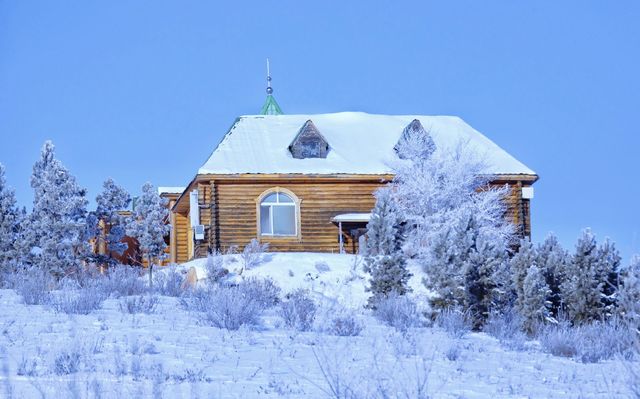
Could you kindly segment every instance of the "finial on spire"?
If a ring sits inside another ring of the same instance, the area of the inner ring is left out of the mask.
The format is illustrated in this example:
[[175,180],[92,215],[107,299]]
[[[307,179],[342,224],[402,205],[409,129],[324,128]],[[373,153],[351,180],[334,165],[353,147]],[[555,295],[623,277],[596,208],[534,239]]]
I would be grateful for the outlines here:
[[267,69],[267,86],[266,91],[268,95],[272,95],[273,91],[273,89],[271,86],[271,81],[272,79],[270,73],[270,68],[269,59],[268,57],[266,61]]

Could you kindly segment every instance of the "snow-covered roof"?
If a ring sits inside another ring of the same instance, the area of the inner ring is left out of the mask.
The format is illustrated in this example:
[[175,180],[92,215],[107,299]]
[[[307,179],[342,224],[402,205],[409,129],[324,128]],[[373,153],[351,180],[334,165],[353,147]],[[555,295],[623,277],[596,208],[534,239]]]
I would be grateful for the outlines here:
[[[470,147],[486,159],[488,166],[487,174],[513,174],[536,175],[533,171],[458,117],[448,116],[401,115],[381,115],[358,112],[343,112],[327,114],[303,115],[249,115],[238,118],[197,174],[264,174],[287,173],[314,174],[392,174],[391,164],[398,158],[393,149],[405,127],[415,119],[419,120],[426,130],[430,132],[437,147],[441,149],[452,149],[461,142],[467,142]],[[306,120],[311,120],[331,146],[327,158],[294,159],[288,147]]]
[[183,193],[186,188],[187,187],[159,187],[157,188],[159,196],[160,195],[165,194],[179,194]]
[[339,214],[332,218],[332,222],[369,222],[372,213],[347,213],[345,214]]

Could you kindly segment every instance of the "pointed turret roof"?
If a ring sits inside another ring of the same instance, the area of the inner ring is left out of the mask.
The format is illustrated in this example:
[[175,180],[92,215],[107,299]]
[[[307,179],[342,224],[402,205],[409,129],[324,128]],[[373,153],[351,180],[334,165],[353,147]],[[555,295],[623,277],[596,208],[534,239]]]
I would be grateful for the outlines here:
[[284,113],[283,112],[273,96],[274,95],[268,94],[265,102],[261,109],[260,114],[263,115],[281,115]]

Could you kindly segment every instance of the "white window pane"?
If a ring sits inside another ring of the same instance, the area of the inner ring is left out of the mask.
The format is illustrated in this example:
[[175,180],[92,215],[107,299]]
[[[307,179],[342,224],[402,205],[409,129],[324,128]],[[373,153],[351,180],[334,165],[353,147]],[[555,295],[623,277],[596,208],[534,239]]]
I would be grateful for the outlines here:
[[265,203],[265,202],[276,203],[277,201],[277,193],[272,193],[263,198],[262,202]]
[[273,218],[273,224],[274,234],[279,235],[296,235],[295,207],[291,206],[272,206]]
[[282,203],[294,203],[293,199],[287,195],[283,193],[278,193],[279,197],[279,202]]
[[272,234],[270,222],[270,211],[271,207],[269,206],[261,206],[260,209],[260,228],[261,234]]

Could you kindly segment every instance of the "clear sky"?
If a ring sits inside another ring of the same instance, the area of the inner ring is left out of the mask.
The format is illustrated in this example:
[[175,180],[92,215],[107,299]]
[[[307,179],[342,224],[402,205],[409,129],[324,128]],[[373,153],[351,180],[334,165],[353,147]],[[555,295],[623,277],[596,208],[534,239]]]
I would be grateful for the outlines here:
[[393,114],[457,114],[541,175],[532,205],[532,226],[536,242],[552,230],[571,248],[582,227],[592,227],[599,239],[609,236],[617,242],[625,258],[640,251],[640,132],[637,125],[640,105],[640,1],[416,1],[412,2],[298,1],[223,2],[205,1],[34,1],[0,0],[0,161],[6,165],[9,184],[16,188],[20,204],[31,205],[29,177],[43,141],[53,139],[59,157],[94,199],[104,179],[110,176],[134,194],[145,181],[164,186],[187,184],[238,115],[258,113],[265,97],[265,57],[271,57],[275,96],[285,113],[318,113],[348,111]]

